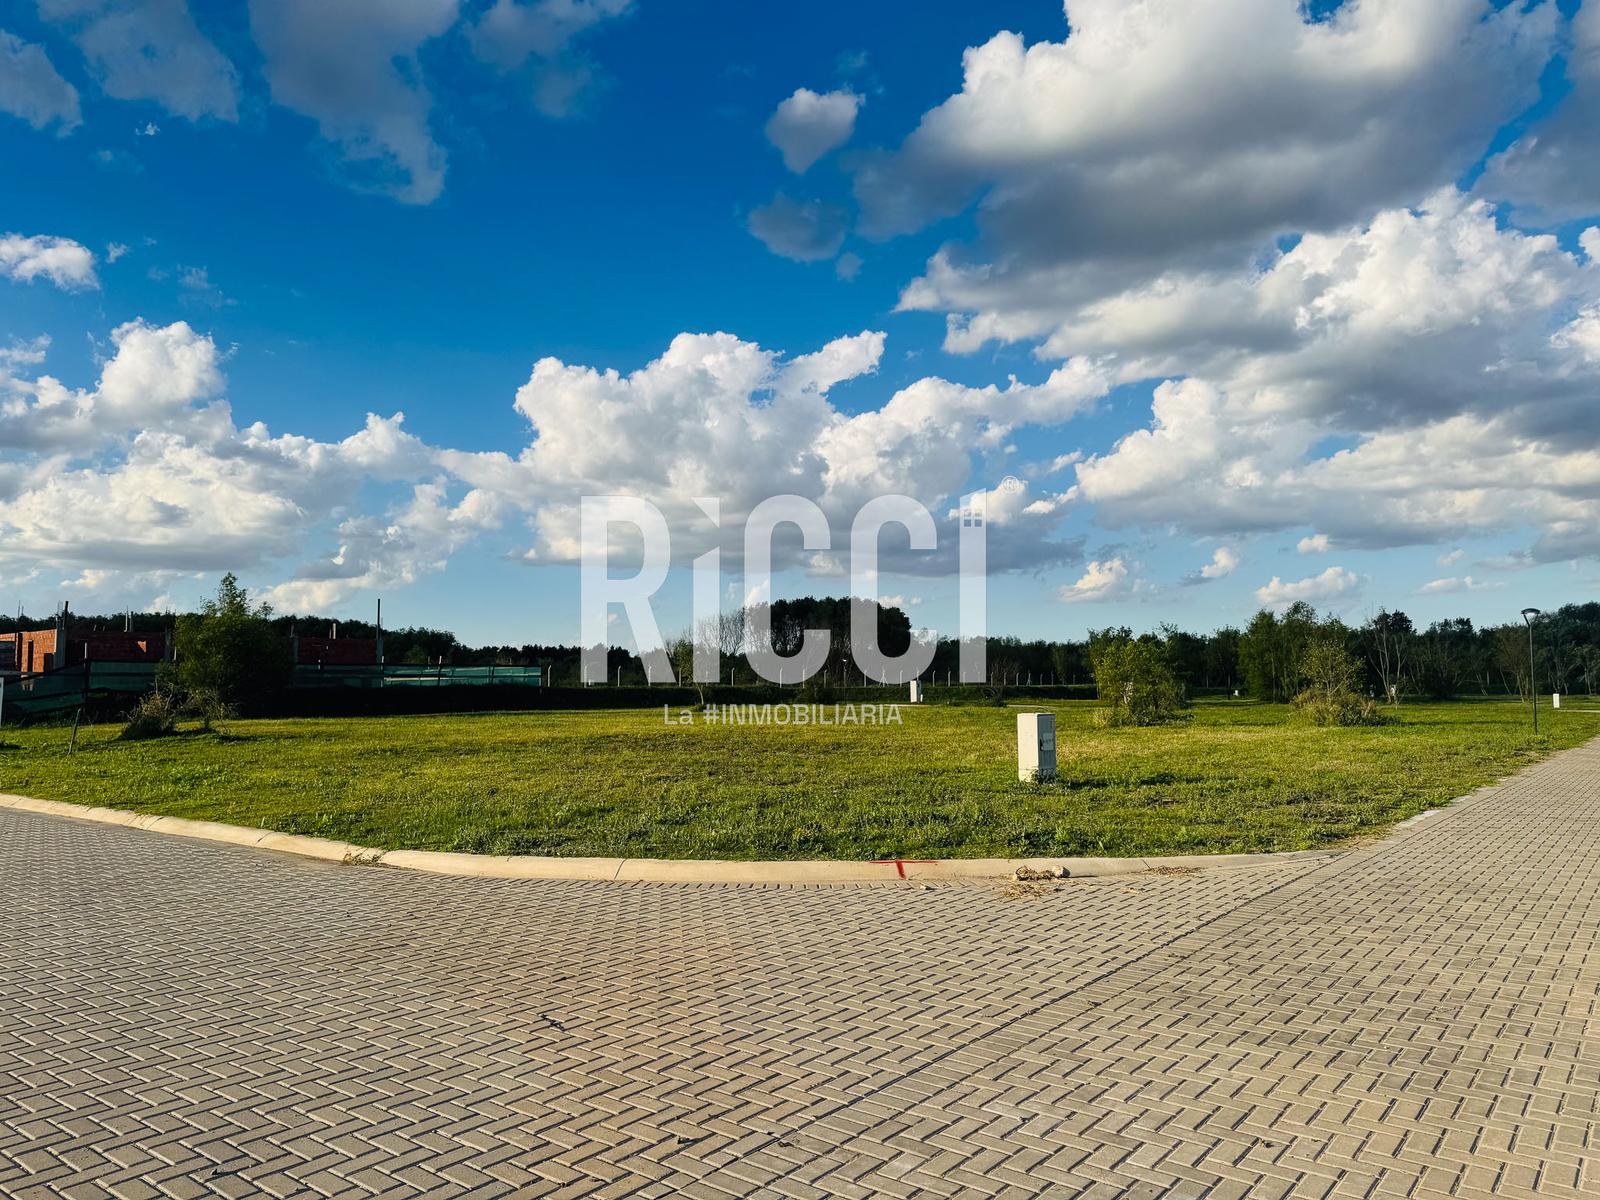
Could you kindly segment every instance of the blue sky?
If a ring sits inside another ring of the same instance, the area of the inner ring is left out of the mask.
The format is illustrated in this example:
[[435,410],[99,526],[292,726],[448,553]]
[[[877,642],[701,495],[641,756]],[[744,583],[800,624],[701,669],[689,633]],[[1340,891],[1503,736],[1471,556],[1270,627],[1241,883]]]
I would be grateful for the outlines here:
[[[851,431],[795,470],[835,519],[868,482],[1022,479],[1041,511],[1017,517],[989,593],[994,631],[1069,637],[1102,624],[1217,626],[1299,595],[1356,616],[1379,605],[1488,620],[1591,595],[1600,576],[1596,284],[1583,237],[1600,208],[1595,179],[1564,165],[1592,158],[1600,21],[1569,7],[1392,3],[1316,14],[1344,43],[1330,50],[1291,3],[1227,0],[1212,25],[1251,31],[1211,47],[1179,4],[1150,3],[1146,29],[1100,3],[1040,4],[763,7],[691,4],[403,0],[323,20],[316,5],[285,4],[286,26],[243,5],[190,2],[187,21],[146,0],[21,0],[0,10],[0,233],[16,238],[0,293],[0,378],[13,409],[0,441],[0,602],[42,612],[64,597],[81,609],[192,602],[226,565],[285,607],[364,615],[382,594],[390,621],[447,625],[471,640],[571,639],[577,632],[575,573],[561,551],[561,507],[597,485],[682,500],[627,444],[574,463],[545,428],[583,445],[588,386],[571,371],[645,371],[682,334],[717,333],[794,358],[867,330],[885,335],[877,356],[785,414],[751,464],[809,452],[818,399]],[[766,397],[696,390],[718,348],[702,346],[682,377],[659,373],[611,397],[644,447],[726,410],[745,420]],[[800,88],[854,103],[848,133],[799,173],[764,130]],[[953,581],[918,573],[884,579],[922,624],[953,625]],[[759,214],[779,196],[825,214],[816,246],[766,245]],[[48,377],[89,398],[85,429],[38,437]],[[669,452],[729,488],[733,512],[772,480],[739,475],[737,452],[698,464],[693,447]],[[400,413],[406,439],[333,451],[368,420]],[[1302,82],[1286,65],[1307,53],[1356,66]],[[843,589],[814,565],[785,574],[784,592]],[[40,239],[61,239],[93,257],[47,271]],[[542,358],[569,368],[512,405]],[[891,396],[944,388],[895,422]],[[162,401],[178,361],[195,376]],[[1034,392],[982,397],[1013,378]],[[1059,387],[1065,363],[1090,381]]]

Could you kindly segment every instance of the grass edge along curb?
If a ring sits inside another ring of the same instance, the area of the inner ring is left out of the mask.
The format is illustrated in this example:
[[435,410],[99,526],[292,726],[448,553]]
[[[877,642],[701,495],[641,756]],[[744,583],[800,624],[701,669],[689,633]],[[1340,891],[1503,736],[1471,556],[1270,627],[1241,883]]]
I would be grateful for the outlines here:
[[1111,858],[999,858],[857,861],[831,860],[776,860],[758,861],[539,856],[501,856],[439,851],[383,850],[338,841],[221,823],[0,794],[0,808],[150,831],[168,835],[255,848],[348,865],[379,865],[436,874],[501,879],[752,884],[894,883],[899,881],[1087,878],[1158,870],[1232,867],[1332,858],[1346,851],[1342,848],[1259,853]]

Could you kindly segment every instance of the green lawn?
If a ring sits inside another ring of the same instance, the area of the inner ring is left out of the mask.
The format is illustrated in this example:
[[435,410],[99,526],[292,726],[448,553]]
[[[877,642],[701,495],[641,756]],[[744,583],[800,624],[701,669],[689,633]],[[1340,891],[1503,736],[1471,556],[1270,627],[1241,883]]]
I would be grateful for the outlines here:
[[195,733],[145,743],[118,743],[113,725],[82,729],[73,755],[65,728],[7,729],[0,755],[0,791],[311,834],[375,846],[522,854],[746,858],[1127,855],[1304,849],[1370,834],[1542,757],[1600,734],[1600,710],[1592,703],[1543,714],[1542,734],[1532,736],[1525,708],[1511,701],[1403,706],[1398,725],[1322,730],[1298,724],[1284,707],[1220,701],[1199,704],[1182,724],[1153,729],[1098,729],[1086,702],[1047,703],[1058,715],[1061,777],[1050,785],[1019,785],[1014,772],[1015,711],[984,707],[903,706],[904,725],[837,728],[666,725],[660,710],[559,712],[385,718],[236,721],[223,736]]

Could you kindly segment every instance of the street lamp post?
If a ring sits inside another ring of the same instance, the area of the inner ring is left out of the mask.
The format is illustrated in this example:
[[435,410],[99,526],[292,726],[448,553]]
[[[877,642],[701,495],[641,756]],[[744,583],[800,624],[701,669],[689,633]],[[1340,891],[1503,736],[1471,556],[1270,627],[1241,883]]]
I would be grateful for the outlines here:
[[1527,624],[1529,635],[1529,678],[1530,694],[1533,710],[1533,731],[1538,734],[1538,710],[1533,629],[1533,621],[1541,614],[1539,609],[1529,607],[1522,610],[1521,614]]

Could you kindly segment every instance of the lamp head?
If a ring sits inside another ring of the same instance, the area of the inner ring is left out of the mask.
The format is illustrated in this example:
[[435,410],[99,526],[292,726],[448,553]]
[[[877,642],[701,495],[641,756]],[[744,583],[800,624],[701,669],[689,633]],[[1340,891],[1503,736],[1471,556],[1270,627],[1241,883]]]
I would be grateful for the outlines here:
[[1521,614],[1525,621],[1530,624],[1533,619],[1541,615],[1541,611],[1536,608],[1529,607],[1521,610]]

